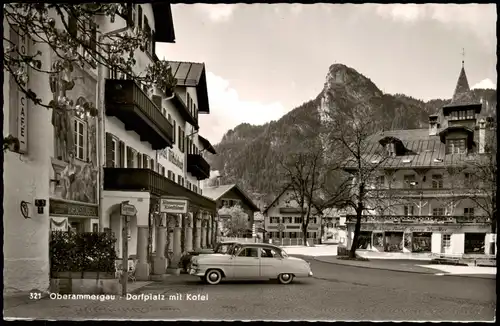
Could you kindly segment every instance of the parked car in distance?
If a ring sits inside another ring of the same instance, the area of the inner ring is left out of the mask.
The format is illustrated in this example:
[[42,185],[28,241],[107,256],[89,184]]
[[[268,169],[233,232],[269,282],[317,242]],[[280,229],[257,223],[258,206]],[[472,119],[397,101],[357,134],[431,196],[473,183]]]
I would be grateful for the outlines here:
[[192,258],[189,274],[200,277],[201,280],[209,284],[214,285],[219,284],[222,279],[240,279],[244,280],[257,279],[276,279],[282,284],[290,284],[295,277],[312,277],[313,275],[309,263],[302,259],[294,257],[290,257],[284,250],[277,246],[269,244],[259,243],[239,243],[231,246],[229,254],[223,255],[200,255]]
[[239,242],[233,241],[228,241],[226,242],[217,242],[213,249],[202,249],[188,252],[184,254],[181,258],[179,263],[179,267],[186,272],[188,272],[190,263],[191,263],[192,257],[202,255],[209,254],[226,254],[231,247]]

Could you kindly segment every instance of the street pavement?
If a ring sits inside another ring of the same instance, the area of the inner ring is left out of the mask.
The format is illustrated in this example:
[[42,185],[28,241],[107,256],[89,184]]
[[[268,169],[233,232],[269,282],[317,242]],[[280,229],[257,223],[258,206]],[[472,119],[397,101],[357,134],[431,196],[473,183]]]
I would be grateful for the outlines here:
[[[225,282],[216,286],[201,284],[197,278],[186,275],[169,277],[165,282],[154,282],[140,289],[135,295],[158,295],[159,300],[142,301],[140,296],[134,300],[118,299],[107,301],[57,300],[45,299],[5,309],[3,318],[14,317],[53,319],[123,319],[204,320],[375,320],[399,321],[403,320],[430,321],[492,321],[495,315],[496,301],[495,279],[465,278],[452,276],[444,277],[433,274],[409,273],[326,263],[308,257],[315,275],[311,278],[297,279],[291,285],[282,285],[272,281],[245,282],[241,281]],[[205,295],[197,301],[189,300],[189,295]],[[180,300],[170,300],[169,296],[180,294]]]

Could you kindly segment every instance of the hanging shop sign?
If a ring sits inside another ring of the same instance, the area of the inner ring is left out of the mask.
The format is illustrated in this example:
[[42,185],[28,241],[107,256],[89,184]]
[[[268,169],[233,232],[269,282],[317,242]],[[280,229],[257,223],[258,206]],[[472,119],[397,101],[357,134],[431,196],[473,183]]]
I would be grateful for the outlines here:
[[186,199],[182,199],[174,197],[162,197],[160,201],[160,212],[162,213],[179,214],[186,214],[188,209],[188,200]]

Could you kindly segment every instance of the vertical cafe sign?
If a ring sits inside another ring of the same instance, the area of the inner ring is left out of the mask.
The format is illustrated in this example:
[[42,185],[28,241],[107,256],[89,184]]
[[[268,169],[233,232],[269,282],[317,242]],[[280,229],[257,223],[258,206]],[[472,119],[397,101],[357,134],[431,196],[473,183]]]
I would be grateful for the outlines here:
[[[27,153],[28,149],[28,115],[28,101],[26,94],[20,88],[18,91],[18,101],[17,124],[17,137],[19,141],[19,153]],[[17,28],[18,40],[18,49],[19,55],[25,56],[28,55],[29,47],[29,39],[28,35],[23,32],[20,28]],[[26,82],[25,89],[29,89],[28,85],[29,81],[29,66],[25,63],[21,63],[21,69],[23,70],[26,77]]]

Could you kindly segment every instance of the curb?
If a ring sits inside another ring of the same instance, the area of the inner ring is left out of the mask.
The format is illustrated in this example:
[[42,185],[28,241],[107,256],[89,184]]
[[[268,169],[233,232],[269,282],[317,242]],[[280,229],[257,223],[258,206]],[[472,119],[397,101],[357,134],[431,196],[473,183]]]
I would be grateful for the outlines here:
[[436,272],[426,272],[418,271],[404,270],[400,270],[388,268],[368,266],[363,266],[353,265],[342,263],[322,260],[317,258],[317,256],[308,256],[315,260],[324,263],[344,266],[360,268],[373,269],[384,270],[396,272],[406,273],[410,273],[426,275],[435,275],[440,273],[444,275],[441,276],[462,277],[468,278],[491,279],[495,279],[496,275],[493,277],[489,277],[481,276],[477,274],[452,274],[443,272],[439,272],[437,269]]

